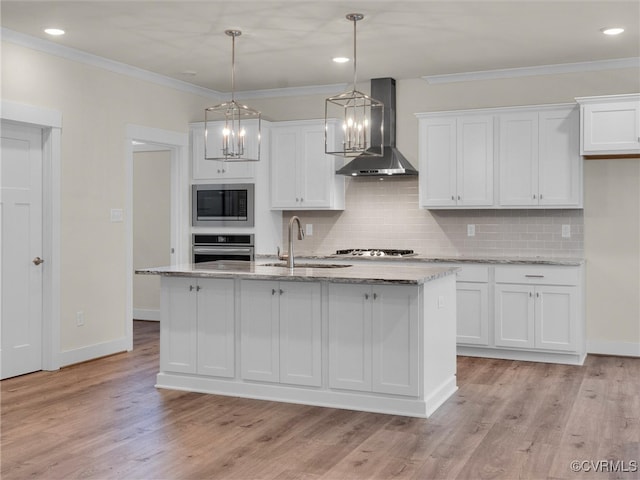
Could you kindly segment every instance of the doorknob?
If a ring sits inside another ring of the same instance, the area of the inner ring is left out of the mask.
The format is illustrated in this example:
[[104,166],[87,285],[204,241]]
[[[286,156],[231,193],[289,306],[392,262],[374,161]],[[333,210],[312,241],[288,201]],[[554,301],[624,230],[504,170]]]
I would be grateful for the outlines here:
[[35,257],[32,261],[36,266],[41,264],[45,261],[39,257]]

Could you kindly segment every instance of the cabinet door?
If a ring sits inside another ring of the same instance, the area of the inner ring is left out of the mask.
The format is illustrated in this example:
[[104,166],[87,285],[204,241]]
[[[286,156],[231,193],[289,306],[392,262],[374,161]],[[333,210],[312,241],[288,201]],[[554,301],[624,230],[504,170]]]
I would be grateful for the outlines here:
[[313,208],[330,207],[332,182],[335,175],[333,157],[324,153],[324,125],[320,124],[316,126],[305,126],[300,129],[300,146],[301,150],[298,161],[299,208]]
[[416,396],[420,393],[420,338],[419,289],[406,286],[387,286],[373,285],[372,293],[372,391],[383,393]]
[[280,287],[283,293],[280,297],[280,382],[298,385],[321,386],[321,287],[319,283],[290,282],[280,282]]
[[493,141],[493,116],[472,116],[460,116],[457,121],[457,204],[467,206],[493,206],[493,164],[494,160]]
[[598,104],[587,104],[582,106],[582,153],[586,155],[610,152],[615,153],[640,153],[640,97],[625,102],[615,101]]
[[248,280],[240,283],[241,374],[243,379],[273,382],[279,382],[279,299],[280,293],[278,282],[272,281]]
[[571,110],[562,109],[540,112],[539,117],[539,148],[538,171],[539,185],[538,189],[539,197],[539,205],[548,205],[573,207],[581,205],[581,178],[582,159],[579,154],[579,139],[578,130],[579,124],[577,107]]
[[457,343],[488,346],[488,320],[489,316],[488,307],[488,284],[478,283],[457,282]]
[[234,323],[235,308],[234,281],[230,279],[198,279],[198,285],[199,289],[197,295],[197,374],[227,377],[233,377],[235,373],[235,338]]
[[534,311],[533,288],[525,285],[496,284],[495,289],[495,345],[505,347],[534,348]]
[[[205,160],[205,154],[204,147],[205,143],[204,136],[204,124],[191,125],[191,133],[190,137],[191,143],[192,176],[194,180],[203,179],[249,179],[254,177],[255,173],[255,162],[225,162],[214,160]],[[216,154],[220,151],[222,143],[222,125],[211,123],[207,139],[207,152],[210,156]],[[248,147],[251,152],[257,152],[257,145],[250,144]],[[257,124],[255,125],[247,125],[247,129],[257,130]]]
[[271,129],[271,160],[270,164],[271,170],[271,204],[272,208],[298,208],[300,196],[298,193],[297,178],[297,159],[299,154],[298,141],[298,127],[276,127]]
[[196,298],[196,280],[192,278],[162,277],[161,286],[161,351],[160,367],[162,371],[166,371],[182,373],[196,373],[196,317],[197,313]]
[[575,351],[577,347],[578,331],[577,333],[578,311],[579,305],[576,287],[550,286],[537,286],[535,294],[535,348],[568,351]]
[[507,206],[526,206],[538,204],[538,113],[521,112],[519,113],[503,114],[499,115],[499,139],[500,205]]
[[329,384],[330,388],[364,391],[371,391],[371,287],[364,285],[352,285],[329,283],[328,315],[329,321]]
[[456,178],[457,174],[456,157],[456,118],[432,118],[420,120],[419,146],[420,156],[420,206],[455,206],[457,202]]

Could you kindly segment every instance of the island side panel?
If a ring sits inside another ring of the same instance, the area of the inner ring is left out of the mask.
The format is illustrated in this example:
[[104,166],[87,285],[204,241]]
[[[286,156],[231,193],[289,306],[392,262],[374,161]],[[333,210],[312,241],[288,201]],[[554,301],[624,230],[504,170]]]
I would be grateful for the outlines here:
[[423,398],[426,406],[426,416],[429,416],[457,390],[456,377],[456,279],[455,275],[448,275],[442,278],[425,283],[422,288],[423,316],[423,362],[424,373],[423,382],[424,394]]

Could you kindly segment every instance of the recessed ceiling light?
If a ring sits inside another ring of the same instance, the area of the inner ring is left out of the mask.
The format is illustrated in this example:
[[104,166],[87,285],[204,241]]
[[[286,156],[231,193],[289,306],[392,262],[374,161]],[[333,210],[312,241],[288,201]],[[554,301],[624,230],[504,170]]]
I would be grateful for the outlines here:
[[618,35],[624,32],[624,28],[618,27],[606,27],[601,29],[601,33],[608,35]]
[[58,36],[66,34],[64,33],[66,32],[62,29],[56,28],[47,28],[43,31],[46,33],[53,36]]
[[346,57],[334,57],[332,60],[336,63],[346,63],[350,61],[350,59]]

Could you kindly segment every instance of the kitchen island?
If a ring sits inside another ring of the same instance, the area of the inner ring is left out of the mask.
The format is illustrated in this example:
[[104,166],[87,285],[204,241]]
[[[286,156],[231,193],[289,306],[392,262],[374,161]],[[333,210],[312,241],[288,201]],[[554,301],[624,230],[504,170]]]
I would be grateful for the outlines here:
[[429,417],[456,389],[456,299],[455,268],[426,266],[386,265],[299,265],[292,269],[275,263],[219,261],[213,262],[136,270],[140,274],[162,275],[160,365],[156,387],[421,417]]

